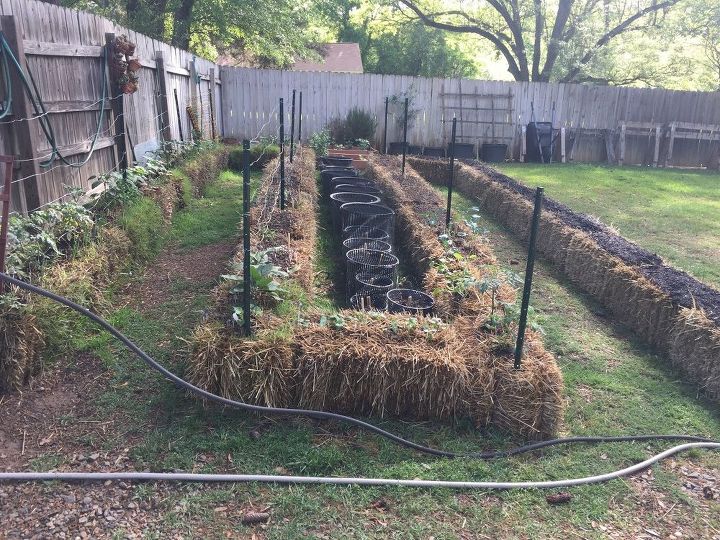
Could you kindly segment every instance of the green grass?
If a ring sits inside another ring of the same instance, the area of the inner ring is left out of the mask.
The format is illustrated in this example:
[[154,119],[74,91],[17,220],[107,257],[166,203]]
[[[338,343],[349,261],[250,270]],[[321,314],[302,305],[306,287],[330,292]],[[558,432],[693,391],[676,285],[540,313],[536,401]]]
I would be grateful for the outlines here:
[[[153,373],[104,334],[86,337],[85,349],[97,352],[114,373],[99,401],[98,418],[121,415],[122,428],[95,442],[106,448],[125,448],[128,439],[139,440],[130,451],[139,468],[252,473],[443,479],[523,480],[573,477],[601,473],[626,466],[669,444],[627,444],[548,449],[545,453],[492,462],[438,459],[412,452],[372,435],[339,424],[317,423],[305,419],[261,417],[202,405]],[[461,536],[499,538],[602,538],[606,535],[592,524],[600,523],[623,529],[637,522],[640,499],[629,481],[619,480],[605,484],[570,489],[575,498],[569,505],[549,506],[543,492],[534,490],[491,493],[356,487],[242,485],[211,487],[187,486],[173,490],[162,504],[158,538],[180,530],[190,535],[198,522],[219,537],[229,530],[248,537],[253,530],[240,524],[238,519],[223,520],[212,508],[252,502],[255,507],[272,507],[273,519],[262,533],[268,538],[306,538],[322,535],[334,538],[456,538]],[[567,434],[694,433],[720,438],[720,421],[716,406],[697,398],[693,388],[681,384],[664,363],[603,317],[601,307],[577,292],[547,266],[538,263],[533,298],[549,349],[557,355],[565,376],[568,405],[565,427]],[[207,305],[211,284],[182,283],[173,284],[173,295],[166,303],[143,312],[126,307],[113,313],[111,322],[160,362],[182,375],[187,357],[187,337]],[[515,445],[497,432],[480,433],[465,422],[456,426],[375,419],[371,421],[401,435],[434,446],[463,451]],[[212,241],[223,241],[225,228],[238,223],[237,207],[214,198],[177,213],[170,235],[190,239],[185,248]],[[665,505],[679,509],[685,527],[700,530],[704,520],[717,529],[720,525],[720,505],[712,501],[707,511],[687,502],[679,475],[663,467],[656,468]],[[508,261],[524,260],[522,247],[490,220],[482,221],[497,252],[500,266],[519,270]],[[326,215],[322,216],[316,270],[329,276],[335,272]],[[234,177],[226,175],[208,193],[232,193]],[[700,453],[692,460],[720,468],[720,456]],[[476,213],[471,202],[456,194],[455,207],[461,213]],[[134,488],[139,499],[150,497],[150,487],[141,484]],[[372,504],[382,497],[388,504],[386,511],[377,509]],[[642,524],[663,531],[662,525],[649,521]],[[333,303],[325,297],[323,309],[331,309]]]
[[[174,217],[170,235],[171,239],[182,249],[189,249],[229,240],[238,236],[238,227],[242,221],[242,175],[229,171],[225,171],[216,182],[207,187],[205,194],[202,198],[192,199],[186,208]],[[262,172],[251,172],[251,194],[255,193]]]
[[720,247],[720,174],[707,172],[631,167],[614,167],[580,164],[565,165],[503,164],[498,169],[530,186],[543,185],[547,195],[577,211],[595,216],[618,230],[623,236],[660,255],[671,264],[688,272],[712,286],[720,289],[720,266],[717,259]]
[[163,232],[164,226],[162,211],[159,205],[149,197],[139,197],[124,208],[117,223],[126,231],[131,242],[131,250],[134,258],[140,261],[148,261],[155,257],[163,246],[165,236]]

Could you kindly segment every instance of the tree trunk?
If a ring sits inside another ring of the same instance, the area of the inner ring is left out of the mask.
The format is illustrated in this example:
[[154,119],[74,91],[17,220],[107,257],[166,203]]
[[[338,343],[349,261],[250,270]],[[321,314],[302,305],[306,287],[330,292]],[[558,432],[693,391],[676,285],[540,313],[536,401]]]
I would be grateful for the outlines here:
[[192,14],[195,0],[182,0],[181,4],[176,13],[175,20],[173,28],[172,45],[179,48],[187,50],[189,49],[190,41],[190,33],[192,18]]

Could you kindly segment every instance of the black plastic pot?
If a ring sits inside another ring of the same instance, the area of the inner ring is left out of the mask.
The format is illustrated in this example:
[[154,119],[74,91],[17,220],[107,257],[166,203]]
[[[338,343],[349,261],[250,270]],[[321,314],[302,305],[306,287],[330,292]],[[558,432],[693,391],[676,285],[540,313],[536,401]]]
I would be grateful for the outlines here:
[[388,291],[386,295],[388,311],[395,313],[400,313],[402,312],[427,315],[431,314],[434,306],[434,299],[429,295],[421,291],[409,289],[393,289]]
[[422,155],[422,146],[416,145],[408,145],[407,155]]
[[346,273],[347,297],[349,298],[358,291],[357,289],[358,283],[356,279],[356,275],[361,273],[370,275],[376,278],[385,277],[395,282],[397,278],[397,272],[399,261],[393,254],[382,251],[366,249],[354,249],[347,252],[346,259]]
[[323,165],[332,166],[352,167],[352,158],[339,157],[333,156],[325,156],[320,158]]
[[390,235],[385,231],[377,228],[364,226],[349,226],[344,228],[343,233],[343,239],[354,238],[364,238],[384,241],[389,243],[390,239]]
[[[466,143],[459,143],[455,142],[455,157],[461,159],[475,159],[476,157],[475,149],[474,144]],[[450,144],[448,144],[448,155],[450,155]]]
[[368,303],[368,298],[370,306],[376,309],[383,310],[387,309],[387,292],[395,286],[393,280],[385,276],[379,276],[366,272],[362,272],[355,276],[357,284],[357,292],[355,296],[364,297],[366,306]]
[[423,152],[423,156],[434,157],[445,157],[446,155],[445,149],[441,147],[424,147]]
[[374,195],[363,193],[341,192],[335,192],[330,195],[331,215],[333,226],[339,233],[341,231],[340,214],[340,207],[346,203],[357,203],[376,204],[380,203],[380,198]]
[[342,227],[343,230],[351,226],[361,226],[380,229],[386,232],[392,240],[394,234],[395,212],[387,206],[380,204],[352,203],[344,203],[340,208],[341,212],[340,214]]
[[338,168],[332,168],[330,169],[322,170],[320,174],[321,174],[321,181],[324,193],[329,193],[331,187],[330,183],[333,178],[356,178],[358,175],[358,173],[352,169]]
[[399,142],[392,142],[388,143],[388,154],[397,155],[399,155],[403,153],[403,144],[405,144],[401,141]]
[[504,162],[507,151],[507,145],[505,144],[484,143],[481,147],[481,158],[483,162],[495,163]]
[[328,188],[328,192],[331,193],[337,191],[336,186],[342,184],[348,184],[361,186],[366,185],[374,185],[374,182],[365,178],[359,176],[355,177],[340,176],[333,178],[329,181]]

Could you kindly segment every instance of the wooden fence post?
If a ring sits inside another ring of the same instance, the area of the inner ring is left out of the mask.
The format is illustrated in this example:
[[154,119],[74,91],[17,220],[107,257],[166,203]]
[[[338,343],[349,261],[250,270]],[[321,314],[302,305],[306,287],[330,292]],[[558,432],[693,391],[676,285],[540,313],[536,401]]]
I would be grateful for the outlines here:
[[560,139],[561,159],[561,163],[566,163],[566,128],[561,126],[560,131]]
[[659,157],[660,152],[661,134],[661,128],[659,125],[655,127],[655,138],[654,145],[653,162],[652,167],[657,168],[658,167]]
[[159,87],[157,94],[157,106],[160,117],[161,125],[161,135],[163,142],[169,142],[173,140],[170,121],[170,110],[166,68],[162,51],[156,52],[156,60],[157,78]]
[[667,152],[665,160],[665,167],[671,166],[672,162],[672,156],[674,147],[676,128],[677,127],[676,122],[672,122],[670,125],[669,139]]
[[618,165],[621,166],[624,164],[626,151],[626,124],[623,122],[620,127],[619,142],[618,144],[619,148],[619,156],[617,162]]
[[[37,142],[34,137],[30,121],[16,122],[11,130],[14,135],[20,163],[19,172],[20,178],[26,178],[19,186],[26,211],[34,210],[46,201],[40,201],[40,192],[38,184],[38,176],[40,172],[37,153]],[[21,27],[15,16],[1,16],[0,21],[0,26],[4,32],[9,45],[23,70],[26,70],[26,60]],[[16,70],[11,67],[11,84],[15,90],[13,94],[12,115],[14,120],[31,118],[35,113],[28,99],[20,78]]]
[[[111,78],[110,83],[110,95],[112,99],[112,103],[113,119],[115,127],[114,139],[118,158],[117,163],[124,175],[128,167],[128,161],[124,104],[124,97],[118,85]],[[114,47],[115,33],[106,33],[106,47],[108,47],[108,57],[110,58]]]

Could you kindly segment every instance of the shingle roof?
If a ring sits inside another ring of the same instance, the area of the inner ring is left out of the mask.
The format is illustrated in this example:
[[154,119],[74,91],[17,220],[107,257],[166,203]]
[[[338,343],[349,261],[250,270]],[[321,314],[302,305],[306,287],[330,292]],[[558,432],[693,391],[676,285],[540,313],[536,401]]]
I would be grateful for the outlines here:
[[318,51],[323,57],[322,61],[305,60],[301,59],[292,64],[290,69],[296,71],[314,71],[337,72],[362,73],[364,72],[360,50],[358,43],[330,43],[318,45]]

